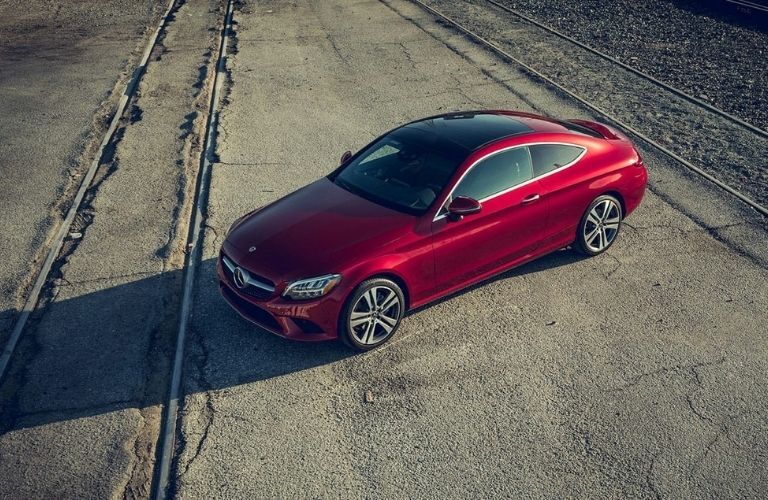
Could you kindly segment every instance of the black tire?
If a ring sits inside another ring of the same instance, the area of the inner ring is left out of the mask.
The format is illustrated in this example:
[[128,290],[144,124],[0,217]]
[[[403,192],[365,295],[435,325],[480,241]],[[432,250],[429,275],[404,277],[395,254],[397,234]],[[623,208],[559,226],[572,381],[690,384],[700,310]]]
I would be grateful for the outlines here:
[[[368,351],[379,347],[389,341],[396,333],[405,312],[405,299],[403,291],[397,283],[385,278],[371,278],[358,285],[348,298],[340,315],[338,328],[339,336],[345,344],[358,351]],[[393,296],[386,294],[387,290],[393,292],[397,306],[388,304],[393,300]],[[368,310],[371,300],[378,306],[378,310]],[[353,326],[352,321],[363,322]],[[356,317],[352,318],[353,312]]]
[[[623,213],[621,203],[616,197],[609,195],[601,195],[592,202],[584,213],[578,226],[574,247],[577,251],[585,255],[594,256],[605,252],[616,240],[620,231],[623,218]],[[597,234],[593,231],[597,230]]]

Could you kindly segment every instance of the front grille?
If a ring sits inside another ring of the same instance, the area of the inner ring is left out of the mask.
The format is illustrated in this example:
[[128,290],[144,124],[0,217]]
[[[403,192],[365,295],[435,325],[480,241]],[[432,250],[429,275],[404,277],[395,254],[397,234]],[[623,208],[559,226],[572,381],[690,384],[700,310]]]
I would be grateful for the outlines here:
[[262,289],[251,286],[247,286],[242,289],[238,288],[241,292],[248,295],[258,299],[267,299],[271,297],[274,293]]
[[234,277],[234,269],[238,266],[232,259],[222,252],[220,257],[222,260],[223,268],[228,284],[242,293],[258,299],[267,299],[273,296],[275,287],[274,283],[266,278],[246,270],[249,280],[244,287],[238,286]]
[[226,285],[221,287],[227,299],[232,303],[245,315],[254,322],[274,332],[282,332],[282,328],[275,318],[271,314],[240,297]]

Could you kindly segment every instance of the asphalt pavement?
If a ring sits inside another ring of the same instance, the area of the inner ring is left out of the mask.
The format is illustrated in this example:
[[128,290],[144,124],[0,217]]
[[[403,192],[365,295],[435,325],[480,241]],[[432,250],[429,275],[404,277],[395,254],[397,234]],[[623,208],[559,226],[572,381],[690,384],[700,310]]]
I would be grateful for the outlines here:
[[[218,295],[213,261],[228,225],[241,214],[284,195],[332,170],[343,150],[358,148],[383,131],[419,116],[460,109],[515,108],[566,117],[591,117],[571,102],[439,24],[407,1],[248,3],[237,12],[236,54],[228,61],[232,84],[220,125],[219,162],[213,169],[204,270],[198,281],[185,381],[187,391],[175,488],[179,497],[476,497],[759,496],[766,491],[766,304],[765,233],[758,219],[651,150],[644,150],[651,173],[652,190],[609,252],[591,260],[563,250],[409,315],[391,345],[367,355],[354,355],[340,346],[295,344],[275,337],[238,318]],[[735,227],[739,232],[726,243],[722,234]]]
[[0,389],[0,498],[147,498],[150,493],[157,441],[175,332],[180,278],[189,213],[207,101],[207,75],[218,40],[218,28],[223,17],[219,0],[192,0],[177,4],[153,53],[134,100],[128,110],[75,222],[80,238],[68,238],[34,318],[26,328]]
[[[412,119],[455,110],[510,108],[562,117],[596,119],[584,109],[525,72],[485,51],[407,0],[237,1],[209,195],[205,208],[204,253],[195,282],[170,493],[177,498],[421,497],[764,497],[768,487],[768,350],[766,345],[768,240],[764,218],[660,154],[640,145],[650,174],[649,192],[608,253],[591,259],[564,249],[408,314],[394,340],[380,350],[358,355],[338,343],[306,344],[280,339],[244,321],[219,297],[214,260],[231,221],[332,171],[344,150],[356,150],[384,131]],[[83,237],[67,243],[43,302],[23,336],[0,391],[0,498],[149,497],[177,325],[185,241],[223,2],[218,0],[180,1],[77,222]],[[4,94],[20,88],[0,78]],[[2,137],[21,137],[4,127]],[[30,260],[21,250],[16,265]]]
[[25,301],[27,288],[35,276],[48,242],[59,222],[96,145],[100,142],[118,98],[146,41],[145,29],[154,24],[166,1],[111,0],[93,3],[64,0],[53,4],[47,1],[33,0],[22,4],[11,1],[0,1],[0,179],[0,199],[4,208],[0,224],[0,340],[3,344],[17,312]]

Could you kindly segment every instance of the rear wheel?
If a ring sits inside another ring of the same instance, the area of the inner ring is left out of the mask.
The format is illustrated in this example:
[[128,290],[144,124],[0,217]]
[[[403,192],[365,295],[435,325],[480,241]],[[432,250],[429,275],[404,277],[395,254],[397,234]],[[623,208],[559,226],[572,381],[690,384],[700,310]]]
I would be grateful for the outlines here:
[[618,235],[622,220],[622,209],[619,200],[610,195],[603,195],[596,198],[590,205],[584,214],[580,222],[574,247],[582,253],[591,256],[597,255],[607,250],[613,243]]
[[404,295],[400,287],[393,281],[383,278],[374,278],[365,281],[358,286],[348,299],[342,312],[339,322],[339,330],[340,336],[345,343],[358,350],[365,351],[381,346],[394,335],[404,314],[405,304]]

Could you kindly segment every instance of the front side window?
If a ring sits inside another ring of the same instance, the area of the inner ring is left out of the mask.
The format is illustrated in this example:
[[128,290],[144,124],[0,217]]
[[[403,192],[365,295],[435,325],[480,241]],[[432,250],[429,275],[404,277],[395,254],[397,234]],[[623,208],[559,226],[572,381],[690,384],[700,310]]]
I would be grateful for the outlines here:
[[533,178],[533,170],[530,156],[526,147],[520,147],[495,154],[476,164],[464,177],[453,192],[451,197],[462,196],[469,197],[479,201],[516,186]]
[[408,213],[421,214],[433,203],[437,196],[443,189],[463,158],[455,157],[415,140],[399,137],[387,136],[372,145],[336,175],[333,181],[341,187],[370,200]]
[[540,144],[529,146],[531,156],[533,162],[534,176],[540,176],[569,164],[576,160],[583,152],[584,148],[578,146],[555,144]]

